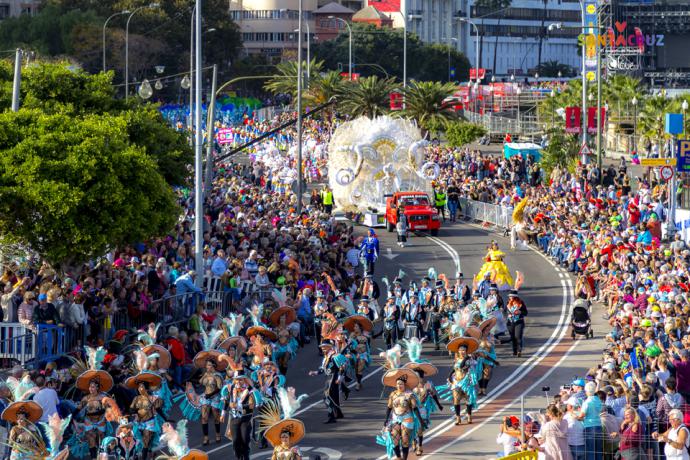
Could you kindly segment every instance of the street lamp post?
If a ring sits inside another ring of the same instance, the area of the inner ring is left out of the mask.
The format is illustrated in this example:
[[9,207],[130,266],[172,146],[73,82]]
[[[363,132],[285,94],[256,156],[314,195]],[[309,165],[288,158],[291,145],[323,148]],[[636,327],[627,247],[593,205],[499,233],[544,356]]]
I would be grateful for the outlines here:
[[128,92],[129,84],[129,25],[132,18],[137,12],[143,9],[147,8],[151,8],[151,9],[160,7],[158,3],[151,3],[151,4],[139,7],[134,10],[130,13],[126,23],[125,48],[125,99],[128,99],[129,91]]
[[[348,22],[341,18],[331,15],[327,17],[343,23],[348,28],[349,36],[349,66],[348,64],[349,72],[349,80],[352,81],[352,71],[353,67],[352,58],[352,31],[351,27]],[[301,18],[300,21],[301,24]]]
[[687,100],[683,100],[682,104],[683,118],[683,139],[687,138],[686,137],[685,124],[685,118],[686,112],[689,106]]
[[[305,76],[304,77],[305,88],[308,88],[310,77],[310,33],[308,21],[304,23],[307,27],[307,54],[306,63],[307,67]],[[292,32],[299,33],[299,29],[296,29]]]
[[[302,188],[303,184],[302,151],[302,94],[303,90],[302,85],[302,35],[303,13],[303,0],[299,0],[298,13],[298,68],[297,91],[297,171],[298,175],[297,180],[297,212],[301,214],[302,206]],[[352,76],[351,47],[351,41],[352,37],[351,30],[348,25],[350,32],[350,80]],[[343,20],[346,24],[348,23]]]
[[551,116],[552,114],[551,121],[551,128],[554,129],[555,127],[554,113],[555,111],[555,103],[554,99],[555,95],[555,91],[552,89],[550,93],[551,103]]
[[516,90],[517,96],[517,132],[521,134],[520,127],[520,96],[522,91],[520,87],[518,86]]
[[116,16],[125,14],[129,14],[131,12],[128,10],[125,10],[115,13],[108,17],[104,23],[103,27],[102,36],[102,45],[103,49],[102,51],[103,55],[102,58],[103,72],[106,72],[106,28],[109,21]]
[[448,69],[448,82],[452,81],[451,70],[451,60],[450,56],[451,52],[451,45],[452,41],[456,41],[457,43],[457,38],[453,37],[450,37],[447,39],[443,36],[442,40],[447,40],[450,42],[448,45],[447,53]]
[[633,152],[636,152],[636,141],[637,119],[637,105],[638,101],[635,95],[631,101],[634,109],[634,127],[632,141],[632,148]]
[[459,21],[468,23],[468,24],[472,25],[475,31],[476,37],[475,66],[475,77],[477,82],[479,82],[479,42],[480,44],[479,37],[479,32],[477,27],[475,23],[467,18],[458,18]]

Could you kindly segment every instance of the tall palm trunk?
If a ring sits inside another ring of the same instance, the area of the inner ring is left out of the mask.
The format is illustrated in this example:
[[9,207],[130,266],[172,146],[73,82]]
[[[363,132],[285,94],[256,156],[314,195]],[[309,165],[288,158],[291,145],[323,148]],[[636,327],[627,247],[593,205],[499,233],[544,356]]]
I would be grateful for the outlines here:
[[545,29],[544,31],[545,26],[547,6],[548,0],[543,0],[544,6],[542,13],[541,26],[540,30],[539,43],[538,58],[538,62],[537,67],[541,66],[542,60],[542,54],[543,42],[545,35]]
[[497,56],[497,52],[499,41],[499,35],[498,30],[500,30],[501,21],[505,16],[505,10],[502,15],[498,18],[497,25],[497,31],[495,41],[494,53],[493,58],[493,63],[492,70],[494,75],[497,74],[496,67]]

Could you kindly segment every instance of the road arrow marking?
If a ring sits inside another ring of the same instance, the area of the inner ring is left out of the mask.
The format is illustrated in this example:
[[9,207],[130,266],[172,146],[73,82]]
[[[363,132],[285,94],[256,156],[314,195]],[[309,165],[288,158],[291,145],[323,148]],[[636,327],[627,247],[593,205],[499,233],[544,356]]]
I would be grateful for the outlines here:
[[387,253],[383,256],[391,260],[392,260],[400,254],[393,254],[392,250],[391,248],[387,248]]

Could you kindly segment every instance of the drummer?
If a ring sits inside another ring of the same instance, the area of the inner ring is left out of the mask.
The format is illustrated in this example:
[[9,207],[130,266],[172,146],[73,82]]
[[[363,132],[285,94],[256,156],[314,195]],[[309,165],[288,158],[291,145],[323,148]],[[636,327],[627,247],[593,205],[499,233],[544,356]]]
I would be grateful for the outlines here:
[[403,306],[402,315],[404,330],[404,338],[409,339],[413,337],[422,338],[422,326],[425,315],[424,311],[420,303],[418,295],[409,295],[409,302]]

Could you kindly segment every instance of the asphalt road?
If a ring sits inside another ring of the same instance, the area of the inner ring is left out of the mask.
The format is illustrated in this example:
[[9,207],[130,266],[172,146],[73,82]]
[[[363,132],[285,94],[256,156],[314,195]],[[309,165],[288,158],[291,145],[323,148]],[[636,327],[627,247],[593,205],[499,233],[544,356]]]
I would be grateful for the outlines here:
[[[402,249],[395,245],[394,235],[379,229],[382,257],[377,265],[377,279],[386,274],[391,281],[401,267],[407,274],[407,281],[422,278],[430,266],[452,278],[457,270],[457,262],[452,250],[458,252],[463,274],[469,278],[479,270],[488,244],[495,238],[508,254],[506,261],[513,275],[517,269],[524,273],[526,281],[521,291],[529,309],[529,320],[525,336],[525,348],[522,358],[513,358],[509,346],[503,345],[496,348],[500,362],[489,387],[489,397],[494,404],[509,395],[504,394],[508,387],[512,392],[530,387],[533,366],[549,351],[544,345],[554,345],[556,338],[556,325],[563,324],[565,308],[563,275],[558,273],[542,256],[532,251],[513,252],[509,250],[508,241],[496,234],[472,225],[458,223],[445,225],[437,239],[420,236],[410,238],[412,245]],[[298,394],[309,394],[297,416],[305,422],[307,434],[301,445],[305,455],[313,460],[317,454],[324,460],[342,460],[376,459],[384,453],[383,448],[376,445],[375,438],[382,425],[388,391],[382,387],[380,359],[376,358],[365,374],[364,386],[360,392],[352,391],[349,400],[343,403],[345,418],[334,425],[324,425],[326,410],[321,400],[324,383],[324,376],[308,377],[308,371],[316,369],[320,362],[317,352],[316,343],[312,343],[299,351],[297,358],[291,362],[287,377],[287,384],[296,388]],[[450,418],[450,406],[446,405],[444,411],[436,414],[425,442],[427,454],[446,443],[448,436],[455,438],[452,425],[442,424]],[[433,351],[433,345],[426,345],[423,356],[438,366],[440,372],[434,383],[441,384],[449,372],[451,361],[445,351]],[[224,439],[222,444],[210,444],[206,449],[212,460],[234,458],[229,441]],[[190,446],[200,448],[201,430],[197,423],[189,426]],[[252,449],[252,459],[270,459],[270,451]],[[483,444],[495,437],[495,431],[479,430]],[[477,453],[465,457],[461,452],[450,457],[439,452],[434,458],[474,458]],[[373,345],[373,351],[384,347],[379,338]],[[479,426],[484,411],[480,410],[474,426]],[[496,450],[489,443],[487,454]]]

